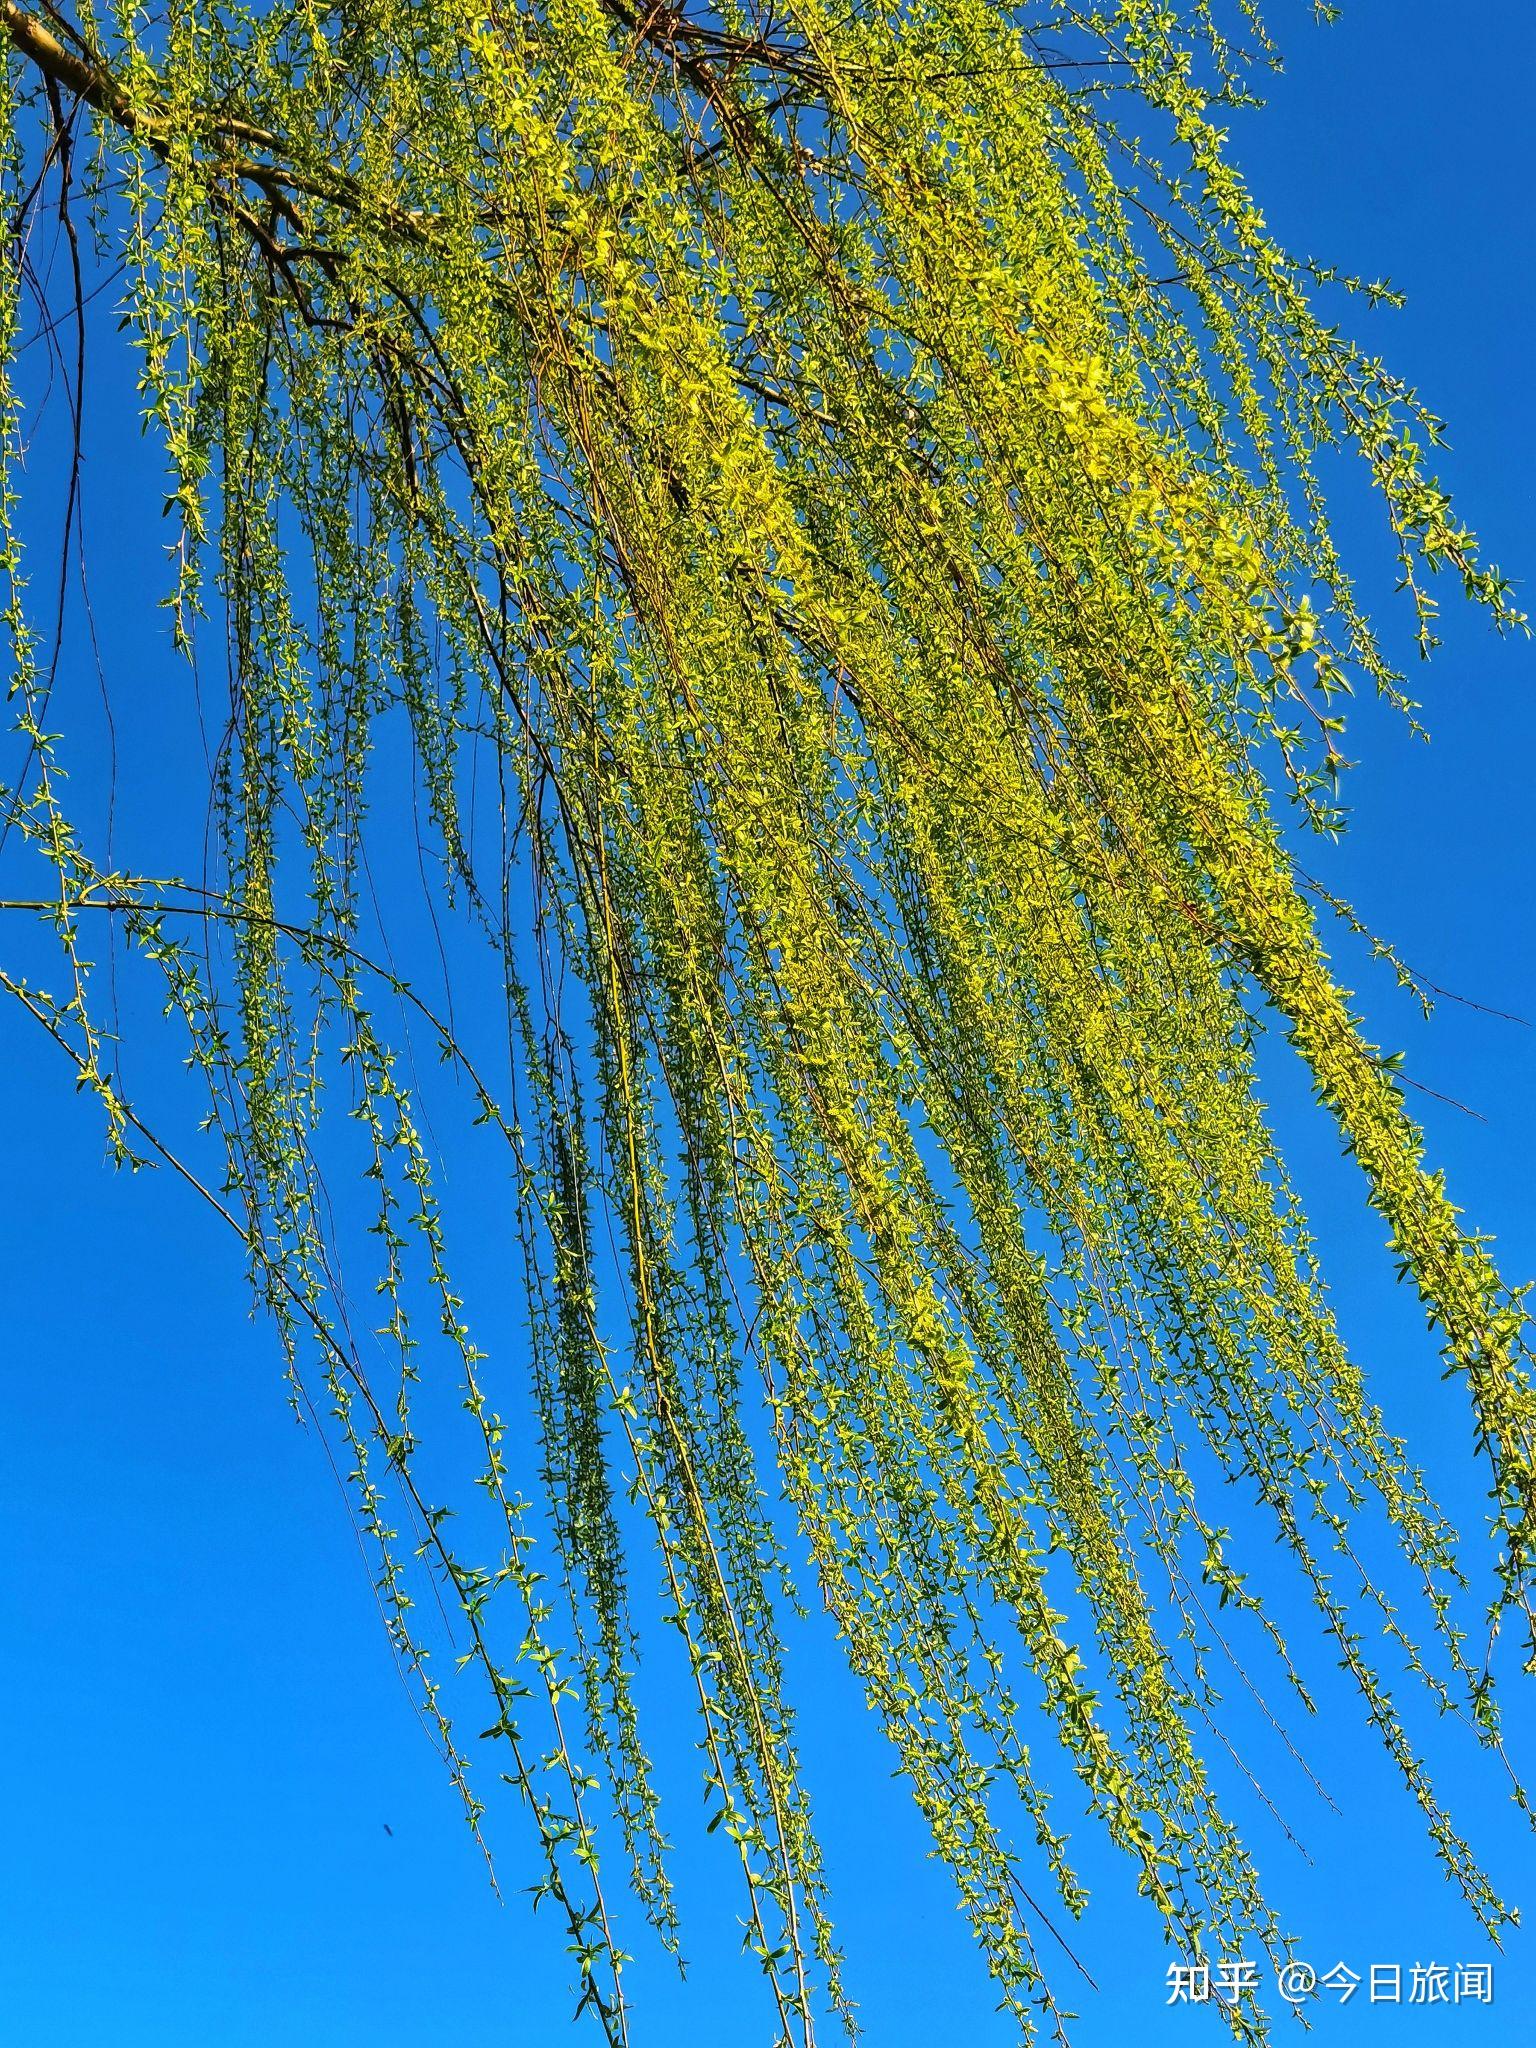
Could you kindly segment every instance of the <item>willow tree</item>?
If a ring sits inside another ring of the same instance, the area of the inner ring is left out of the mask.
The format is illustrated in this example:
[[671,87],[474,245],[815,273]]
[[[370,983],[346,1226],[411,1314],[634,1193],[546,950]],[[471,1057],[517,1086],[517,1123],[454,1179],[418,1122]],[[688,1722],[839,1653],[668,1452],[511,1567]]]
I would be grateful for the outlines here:
[[[68,738],[53,731],[55,589],[24,554],[26,391],[6,385],[3,567],[17,749],[6,792],[12,916],[40,916],[61,964],[0,979],[99,1097],[117,1160],[171,1159],[238,1232],[294,1382],[343,1438],[389,1630],[478,1833],[482,1782],[514,1788],[597,2029],[628,2040],[621,1940],[639,1914],[678,1944],[665,1835],[699,1810],[654,1770],[634,1674],[653,1577],[682,1644],[713,1828],[735,1847],[743,1917],[787,2043],[849,2008],[797,1741],[783,1633],[797,1575],[816,1589],[1022,2031],[1060,2023],[1039,1951],[1048,1879],[1081,1910],[1065,1807],[1085,1808],[1126,1855],[1179,1955],[1285,1947],[1212,1773],[1223,1605],[1249,1618],[1304,1706],[1307,1676],[1262,1603],[1287,1558],[1462,1893],[1490,1930],[1509,1915],[1437,1798],[1378,1665],[1382,1646],[1497,1750],[1489,1644],[1529,1624],[1536,1439],[1526,1313],[1429,1169],[1396,1072],[1349,1009],[1323,941],[1349,914],[1295,864],[1306,826],[1336,830],[1341,696],[1364,683],[1408,705],[1330,538],[1318,461],[1339,445],[1365,458],[1427,653],[1444,576],[1504,629],[1523,623],[1424,466],[1437,422],[1325,312],[1338,280],[1277,247],[1214,125],[1271,51],[1252,7],[1105,0],[1043,18],[991,0],[676,7],[631,0],[0,3],[5,39],[3,357],[46,330],[68,373],[91,293],[110,281],[166,468],[174,645],[230,676],[204,873],[121,872],[70,803]],[[1453,1535],[1344,1347],[1254,1084],[1255,1031],[1275,1021],[1310,1074],[1470,1410],[1493,1501],[1490,1616],[1458,1566]],[[460,1294],[405,1039],[437,1040],[449,1080],[513,1177],[524,1343],[485,1357]],[[182,1144],[124,1090],[96,961],[105,927],[153,968],[207,1091],[207,1137]],[[475,992],[454,1007],[372,901],[368,850],[403,833],[397,801],[370,808],[381,753],[411,757],[438,937]],[[360,1332],[344,1291],[325,1162],[360,1167],[384,1323]],[[1419,1617],[1372,1585],[1357,1548],[1369,1528],[1401,1555]],[[1212,1495],[1228,1479],[1279,1543],[1236,1555]],[[431,1583],[465,1676],[449,1680],[420,1614]],[[33,232],[47,218],[65,253],[39,311]]]

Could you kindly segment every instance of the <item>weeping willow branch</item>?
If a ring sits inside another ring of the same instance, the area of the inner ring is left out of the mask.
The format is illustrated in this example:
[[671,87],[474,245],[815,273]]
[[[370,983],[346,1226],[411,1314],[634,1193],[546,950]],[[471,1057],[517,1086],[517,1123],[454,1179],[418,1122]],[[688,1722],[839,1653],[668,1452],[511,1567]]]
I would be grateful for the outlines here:
[[[630,1909],[679,1949],[662,1783],[634,1675],[655,1631],[634,1571],[652,1553],[696,1710],[708,1829],[725,1835],[780,2042],[811,2044],[823,2008],[852,2025],[786,1665],[785,1627],[808,1571],[1022,2033],[1064,2027],[1036,1938],[1075,1951],[1024,1879],[1023,1835],[1074,1917],[1086,1900],[1056,1808],[1067,1788],[1109,1834],[1181,1953],[1287,1949],[1220,1789],[1220,1667],[1265,1655],[1304,1713],[1307,1659],[1266,1610],[1258,1535],[1279,1541],[1460,1892],[1490,1931],[1510,1917],[1429,1782],[1379,1652],[1501,1756],[1492,1649],[1505,1620],[1531,1621],[1536,1432],[1527,1313],[1426,1164],[1398,1074],[1348,1007],[1312,905],[1359,923],[1294,861],[1290,840],[1341,827],[1342,699],[1363,683],[1412,710],[1354,595],[1317,479],[1324,450],[1352,446],[1375,486],[1427,654],[1444,573],[1502,630],[1524,623],[1425,465],[1439,422],[1314,304],[1352,285],[1276,246],[1212,125],[1272,53],[1251,10],[1124,0],[1043,20],[982,0],[759,10],[552,0],[511,11],[369,1],[30,10],[4,0],[1,570],[17,729],[3,931],[43,923],[64,993],[8,966],[0,986],[68,1051],[123,1163],[163,1150],[128,1091],[86,933],[105,919],[156,977],[202,1081],[225,1182],[182,1168],[239,1234],[296,1387],[327,1390],[393,1641],[479,1834],[484,1811],[411,1588],[430,1583],[533,1830],[587,2011],[611,2043],[630,2039],[621,1940]],[[84,233],[112,274],[168,480],[175,647],[193,663],[221,642],[231,686],[212,775],[212,870],[190,889],[152,841],[127,873],[68,802],[67,674],[27,589],[24,346],[60,324],[28,251],[49,209],[69,231],[81,348],[93,289]],[[1309,1071],[1470,1410],[1494,1500],[1486,1648],[1454,1538],[1333,1324],[1314,1247],[1254,1092],[1254,1033],[1272,1017]],[[483,1356],[457,1286],[411,1026],[428,1028],[469,1111],[511,1164],[525,1349]],[[375,900],[406,836],[385,772],[415,776],[430,932],[397,943]],[[384,1327],[353,1327],[359,1228]],[[1236,1537],[1210,1504],[1227,1481],[1251,1504]],[[460,1494],[438,1506],[424,1486],[458,1459]],[[1226,2014],[1240,2039],[1266,2028],[1246,1999]],[[361,1192],[332,1184],[348,1144]]]

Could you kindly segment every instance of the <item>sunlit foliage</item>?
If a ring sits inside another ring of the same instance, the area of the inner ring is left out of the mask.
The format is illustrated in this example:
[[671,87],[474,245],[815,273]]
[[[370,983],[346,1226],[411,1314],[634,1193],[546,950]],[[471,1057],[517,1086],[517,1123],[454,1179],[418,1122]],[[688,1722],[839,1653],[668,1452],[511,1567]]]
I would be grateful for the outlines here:
[[[115,295],[166,466],[175,643],[230,676],[211,872],[197,883],[116,872],[73,813],[49,706],[50,589],[22,551],[24,398],[7,386],[3,561],[16,735],[5,805],[62,957],[62,981],[0,975],[102,1099],[120,1160],[159,1155],[117,1073],[92,962],[106,921],[155,964],[207,1083],[210,1138],[175,1153],[239,1231],[302,1394],[335,1411],[391,1634],[478,1829],[481,1781],[498,1770],[522,1798],[590,2016],[612,2043],[629,2038],[613,1880],[677,1944],[666,1840],[698,1812],[695,1786],[668,1803],[635,1691],[634,1587],[657,1568],[683,1645],[709,1795],[700,1822],[736,1845],[747,1931],[789,2043],[847,2005],[795,1727],[783,1630],[800,1586],[819,1594],[1020,2026],[1059,2023],[1041,1955],[1050,1872],[1069,1915],[1083,1905],[1064,1812],[1029,1744],[1058,1745],[1180,1954],[1284,1951],[1251,1860],[1214,1793],[1216,1604],[1248,1614],[1304,1704],[1305,1676],[1261,1603],[1281,1553],[1233,1546],[1212,1490],[1233,1477],[1288,1556],[1463,1894],[1491,1929],[1506,1911],[1440,1806],[1377,1665],[1381,1645],[1497,1745],[1485,1626],[1444,1523],[1336,1334],[1309,1239],[1254,1090],[1254,1031],[1277,1019],[1336,1124],[1471,1410],[1493,1491],[1494,1620],[1527,1625],[1535,1476],[1527,1316],[1424,1162],[1399,1082],[1338,987],[1292,847],[1337,827],[1342,697],[1363,683],[1403,700],[1330,540],[1316,464],[1335,445],[1364,456],[1429,651],[1438,574],[1507,628],[1522,623],[1424,466],[1437,424],[1348,333],[1350,287],[1276,247],[1217,126],[1270,55],[1256,16],[1130,0],[1039,15],[986,0],[457,6],[442,0],[181,0],[63,9],[6,1],[3,357],[30,331],[29,237],[46,213],[78,266],[123,264]],[[443,1054],[516,1176],[526,1354],[482,1357],[461,1297],[401,1034],[412,1022]],[[488,949],[506,1020],[494,1074],[405,963],[386,967],[365,880],[368,846],[416,828],[368,798],[383,730],[408,731],[439,915]],[[353,1336],[317,1162],[324,1101],[361,1128],[385,1331]],[[430,1574],[481,1686],[492,1770],[474,1770],[416,1616]],[[448,1348],[476,1449],[451,1499],[423,1477],[418,1382]],[[1375,1588],[1354,1547],[1366,1524],[1390,1532],[1423,1596],[1416,1621]],[[487,1553],[461,1554],[449,1515],[479,1486],[501,1528]],[[537,1412],[544,1499],[522,1498],[508,1441]]]

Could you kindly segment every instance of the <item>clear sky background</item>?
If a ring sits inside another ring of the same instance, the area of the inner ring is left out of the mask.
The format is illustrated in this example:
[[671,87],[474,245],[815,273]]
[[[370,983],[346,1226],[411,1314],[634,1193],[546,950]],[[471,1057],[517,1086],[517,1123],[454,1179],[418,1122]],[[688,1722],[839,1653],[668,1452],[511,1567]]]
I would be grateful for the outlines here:
[[[116,1178],[102,1166],[99,1124],[34,1026],[0,1011],[0,1105],[6,1162],[0,1254],[5,1553],[0,1572],[0,2045],[28,2048],[540,2048],[577,2040],[557,1930],[528,1918],[526,1836],[510,1803],[491,1814],[507,1905],[500,1905],[392,1670],[364,1567],[319,1443],[292,1421],[268,1332],[249,1318],[233,1247],[166,1177]],[[1406,289],[1406,313],[1355,316],[1451,425],[1443,473],[1492,557],[1536,593],[1533,197],[1536,24],[1526,0],[1497,0],[1457,17],[1424,0],[1350,0],[1339,28],[1315,29],[1300,4],[1274,8],[1289,60],[1267,113],[1240,122],[1237,153],[1283,241]],[[1536,728],[1536,663],[1458,611],[1446,589],[1445,649],[1419,681],[1431,745],[1364,703],[1351,724],[1353,835],[1317,864],[1423,974],[1492,1008],[1536,1018],[1529,786]],[[1012,2039],[855,1690],[814,1628],[790,1644],[809,1696],[804,1741],[856,1995],[874,2048]],[[1412,1810],[1320,1645],[1320,1720],[1301,1732],[1334,1811],[1278,1756],[1264,1779],[1311,1861],[1259,1815],[1248,1831],[1277,1906],[1316,1966],[1489,1960],[1493,1952],[1443,1881]],[[1442,1385],[1415,1301],[1396,1292],[1356,1178],[1296,1076],[1278,1059],[1265,1072],[1283,1138],[1322,1240],[1344,1331],[1474,1545],[1482,1501],[1462,1388]],[[1474,1226],[1494,1232],[1509,1277],[1536,1276],[1536,1032],[1449,1003],[1425,1026],[1382,974],[1351,977],[1384,1043],[1409,1048],[1412,1074],[1485,1120],[1418,1098],[1432,1150]],[[129,775],[138,714],[162,737],[179,700],[151,606],[162,576],[155,495],[136,443],[105,426],[133,396],[104,321],[91,374],[99,423],[86,509],[97,619]],[[768,2048],[769,2015],[734,1953],[736,1897],[715,1847],[693,1848],[687,1792],[676,1801],[689,1984],[642,1959],[632,1972],[640,2048]],[[1166,1953],[1129,1877],[1082,1836],[1094,1903],[1073,1941],[1101,1989],[1070,1991],[1080,2048],[1222,2038],[1215,2016],[1165,2006]],[[1496,1962],[1492,2007],[1322,2006],[1312,2038],[1518,2048],[1536,2033],[1536,1941],[1524,1934]],[[1495,1767],[1452,1729],[1415,1724],[1445,1797],[1502,1886],[1536,1916],[1536,1838],[1519,1826]],[[1392,566],[1373,508],[1349,475],[1339,493],[1341,535],[1384,619]],[[1508,1691],[1513,1746],[1536,1775],[1536,1681]],[[1249,1709],[1234,1700],[1232,1731],[1265,1753]],[[492,1287],[504,1254],[484,1243],[469,1258]],[[676,1756],[690,1769],[679,1695]],[[1402,614],[1387,636],[1408,655]]]

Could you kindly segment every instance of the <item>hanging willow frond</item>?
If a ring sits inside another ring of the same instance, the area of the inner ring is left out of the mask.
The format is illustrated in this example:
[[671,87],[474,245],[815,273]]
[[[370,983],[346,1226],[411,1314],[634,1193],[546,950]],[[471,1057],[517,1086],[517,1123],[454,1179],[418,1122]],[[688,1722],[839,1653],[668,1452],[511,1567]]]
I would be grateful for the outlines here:
[[[22,753],[7,798],[13,857],[53,880],[9,901],[48,919],[65,963],[62,998],[8,967],[3,982],[102,1098],[120,1159],[159,1149],[119,1081],[90,969],[91,926],[109,920],[156,967],[206,1083],[226,1180],[195,1183],[239,1233],[303,1394],[323,1383],[349,1451],[388,1626],[478,1827],[481,1801],[415,1614],[422,1573],[445,1589],[600,2029],[629,2039],[607,1841],[664,1943],[678,1940],[659,1780],[634,1679],[647,1522],[691,1683],[710,1809],[738,1851],[747,1925],[787,2042],[809,2042],[820,2006],[848,2015],[784,1665],[792,1566],[816,1584],[1020,2026],[1056,2015],[1012,1828],[1023,1820],[1071,1913],[1084,1901],[1026,1728],[1041,1719],[1183,1954],[1284,1944],[1209,1770],[1211,1589],[1306,1683],[1210,1501],[1237,1479],[1285,1547],[1464,1895],[1490,1928],[1507,1913],[1439,1804],[1368,1645],[1368,1624],[1496,1744],[1488,1668],[1469,1650],[1452,1537],[1343,1347],[1254,1087],[1254,1029],[1272,1011],[1315,1081],[1469,1402],[1494,1489],[1497,1622],[1530,1611],[1536,1431],[1526,1314],[1429,1170],[1399,1084],[1338,987],[1275,797],[1335,829],[1341,694],[1363,680],[1402,700],[1329,537],[1316,463],[1335,444],[1366,459],[1428,650],[1441,571],[1504,628],[1523,623],[1424,467],[1437,423],[1313,306],[1334,281],[1277,248],[1213,125],[1269,50],[1250,8],[1115,0],[1042,19],[991,0],[685,7],[628,0],[40,5],[4,0],[6,265],[0,360],[25,338],[31,222],[52,203],[77,266],[119,264],[145,413],[168,461],[177,646],[228,645],[231,706],[215,769],[216,871],[197,885],[115,870],[68,808],[43,635],[17,532],[24,398],[5,384],[4,603]],[[516,1176],[527,1366],[477,1350],[456,1284],[404,1034],[434,1036]],[[481,997],[441,1015],[385,947],[367,859],[401,835],[373,765],[404,734],[422,795],[437,913],[490,959],[506,1031],[491,1085]],[[378,1249],[383,1342],[353,1335],[322,1172],[324,1081],[349,1102]],[[418,1419],[427,1359],[456,1361],[492,1565],[456,1549]],[[1426,1603],[1411,1633],[1354,1549],[1368,1519],[1391,1531]],[[523,1393],[538,1417],[538,1514],[518,1491]]]

